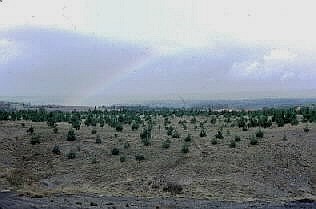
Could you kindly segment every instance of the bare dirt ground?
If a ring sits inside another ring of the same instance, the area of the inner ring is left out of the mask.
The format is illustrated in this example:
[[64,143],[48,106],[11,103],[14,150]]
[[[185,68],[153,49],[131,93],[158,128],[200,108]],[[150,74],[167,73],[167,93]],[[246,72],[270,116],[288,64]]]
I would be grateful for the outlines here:
[[159,198],[147,199],[132,197],[107,197],[91,195],[60,195],[49,197],[37,198],[23,197],[10,193],[0,193],[0,208],[5,209],[36,209],[45,208],[64,209],[87,208],[91,208],[124,209],[130,208],[149,209],[190,209],[194,208],[199,209],[223,208],[228,209],[243,209],[247,208],[262,209],[310,209],[316,207],[316,203],[306,200],[283,203],[253,202],[225,202],[204,200],[188,199],[176,199],[164,198],[166,199]]
[[[58,123],[59,132],[55,134],[45,123],[36,123],[27,121],[0,121],[0,189],[13,191],[18,194],[34,197],[43,197],[35,200],[9,195],[8,199],[16,198],[27,202],[38,201],[42,204],[56,204],[61,204],[62,199],[68,195],[74,195],[69,201],[76,200],[78,194],[93,194],[91,202],[96,201],[98,207],[108,201],[116,202],[117,208],[125,208],[117,202],[137,202],[135,197],[154,198],[138,204],[136,208],[152,208],[160,201],[168,201],[167,205],[159,208],[192,208],[190,204],[197,204],[195,208],[212,208],[207,204],[214,204],[214,208],[221,208],[217,204],[223,204],[222,208],[245,208],[249,206],[244,202],[273,202],[258,208],[277,208],[296,200],[315,200],[315,162],[316,124],[308,124],[310,132],[303,132],[304,123],[296,126],[275,127],[264,129],[264,138],[260,139],[258,145],[250,145],[248,137],[256,132],[257,128],[241,131],[238,127],[223,127],[224,139],[219,139],[216,145],[210,143],[220,126],[224,125],[223,121],[219,121],[216,125],[206,123],[207,137],[199,138],[200,129],[193,124],[187,122],[188,130],[184,130],[178,123],[181,118],[172,118],[172,124],[181,134],[181,138],[175,139],[167,135],[163,127],[163,118],[158,117],[152,132],[153,136],[150,146],[144,146],[141,142],[139,135],[141,130],[132,131],[130,126],[124,126],[123,132],[117,132],[109,126],[95,128],[82,126],[80,130],[76,132],[77,140],[72,142],[66,140],[66,135],[71,125],[64,123]],[[31,136],[25,132],[32,125],[40,138],[40,144],[30,145]],[[193,137],[188,153],[184,154],[181,150],[183,139],[189,132]],[[241,141],[237,143],[236,148],[230,148],[229,144],[236,134],[241,136]],[[167,190],[168,185],[179,185],[183,188],[181,192],[174,193]],[[102,144],[95,144],[96,134],[91,133],[91,129],[96,129],[102,140]],[[168,138],[172,141],[169,149],[162,148],[162,142]],[[60,145],[61,155],[52,154],[53,145]],[[135,154],[142,154],[146,157],[144,161],[135,161]],[[76,154],[76,159],[68,159],[67,154],[72,149]],[[111,150],[115,147],[119,148],[121,155],[111,155]],[[87,207],[76,204],[68,206],[68,208]],[[120,156],[126,156],[126,162],[120,162]],[[173,199],[182,199],[174,206]],[[104,195],[99,201],[95,199],[99,195]],[[202,117],[197,117],[198,121],[208,119]],[[112,200],[110,196],[123,197]],[[230,201],[234,202],[234,207],[229,206]],[[183,119],[190,121],[190,117],[184,117]],[[286,134],[286,142],[281,138]],[[204,199],[204,202],[191,199]],[[21,122],[25,122],[25,127],[21,126]],[[0,200],[0,207],[5,208],[2,204]],[[128,141],[129,147],[124,146]],[[302,208],[294,206],[288,208]]]

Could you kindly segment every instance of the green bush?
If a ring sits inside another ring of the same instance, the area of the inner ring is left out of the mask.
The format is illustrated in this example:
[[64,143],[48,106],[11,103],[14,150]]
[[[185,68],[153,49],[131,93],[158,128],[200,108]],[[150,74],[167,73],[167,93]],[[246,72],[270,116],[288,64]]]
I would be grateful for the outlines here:
[[32,136],[30,142],[32,145],[39,144],[40,144],[40,136],[38,135],[34,135],[36,136]]
[[70,153],[67,154],[67,158],[69,159],[73,159],[76,158],[76,154],[75,151],[72,150],[68,152]]
[[101,144],[102,143],[100,135],[97,135],[96,138],[96,144]]
[[123,126],[120,124],[119,123],[116,127],[116,131],[121,132],[123,131]]
[[207,135],[205,130],[203,128],[200,132],[200,137],[206,137]]
[[151,141],[150,138],[145,138],[141,139],[141,140],[143,144],[143,145],[147,146],[151,145]]
[[180,138],[180,134],[177,132],[179,131],[173,130],[172,135],[171,134],[172,138]]
[[212,125],[216,124],[216,117],[212,117],[211,120],[211,124],[214,124]]
[[137,123],[132,123],[132,126],[131,127],[133,131],[138,129],[139,128],[139,124]]
[[94,164],[98,163],[97,162],[96,156],[95,155],[92,159],[91,163]]
[[304,132],[309,132],[310,130],[308,126],[307,125],[303,128]]
[[140,134],[140,138],[142,139],[144,139],[149,138],[147,139],[151,138],[151,129],[147,128],[144,128],[142,132]]
[[232,140],[229,145],[230,148],[235,148],[236,146],[236,141],[234,140]]
[[259,138],[263,138],[264,134],[262,130],[260,128],[256,133],[256,137]]
[[170,146],[171,142],[168,138],[167,140],[163,141],[162,146],[163,148],[168,149]]
[[298,125],[299,123],[299,122],[296,117],[295,118],[291,120],[291,125],[294,126]]
[[99,124],[100,122],[100,127],[103,128],[105,124],[104,120],[100,120]]
[[241,141],[241,137],[236,135],[235,138],[236,143],[237,142]]
[[128,149],[130,146],[129,142],[125,142],[124,145],[124,149]]
[[184,139],[185,142],[190,142],[192,139],[191,135],[189,133]]
[[258,140],[252,135],[251,137],[250,135],[250,145],[257,145],[258,144]]
[[218,143],[216,139],[217,138],[215,138],[211,140],[211,142],[214,146],[215,145]]
[[188,153],[189,151],[189,145],[186,143],[182,145],[181,152],[184,153]]
[[126,156],[120,156],[120,162],[125,162],[126,160]]
[[54,126],[53,131],[55,134],[58,133],[58,129],[59,128],[55,127]]
[[57,155],[60,155],[61,153],[60,149],[58,145],[55,145],[52,150],[53,153]]
[[172,194],[178,194],[182,193],[183,189],[183,188],[180,184],[172,182],[168,182],[166,186],[163,187],[163,191],[166,192],[170,192]]
[[119,155],[120,152],[118,148],[113,148],[111,152],[112,155]]
[[33,134],[34,133],[34,129],[31,125],[30,129],[29,127],[26,132],[30,134]]
[[75,133],[73,129],[70,129],[68,132],[67,136],[67,140],[70,141],[75,141],[76,139]]
[[142,154],[137,154],[136,153],[135,158],[137,161],[141,161],[145,160],[145,156]]
[[283,141],[287,141],[287,135],[285,133],[282,138]]
[[169,136],[173,136],[172,135],[175,130],[172,126],[168,126],[170,127],[166,127],[167,131],[167,135]]
[[195,117],[194,117],[189,121],[193,124],[195,124],[197,121]]
[[96,134],[97,132],[97,130],[93,129],[92,131],[91,129],[91,134]]
[[215,134],[215,138],[220,139],[224,139],[224,137],[221,130],[220,130]]
[[285,122],[283,118],[278,118],[277,117],[276,122],[278,126],[279,127],[283,127],[285,124]]

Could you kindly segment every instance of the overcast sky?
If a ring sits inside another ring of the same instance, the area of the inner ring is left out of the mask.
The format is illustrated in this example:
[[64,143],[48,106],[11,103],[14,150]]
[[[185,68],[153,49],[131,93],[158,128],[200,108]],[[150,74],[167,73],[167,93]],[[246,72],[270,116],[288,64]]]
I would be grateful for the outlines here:
[[0,96],[8,96],[59,97],[58,103],[67,104],[100,104],[162,99],[222,99],[280,97],[316,97],[316,29],[314,25],[316,1],[292,0],[239,1],[185,0],[115,0],[111,1],[103,0],[3,0],[0,4]]

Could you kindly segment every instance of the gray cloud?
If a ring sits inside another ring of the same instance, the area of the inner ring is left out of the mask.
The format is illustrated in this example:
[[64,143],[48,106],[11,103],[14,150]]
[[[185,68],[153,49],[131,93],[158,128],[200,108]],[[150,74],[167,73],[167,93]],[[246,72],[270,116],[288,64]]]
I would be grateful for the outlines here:
[[[214,98],[238,98],[279,96],[284,97],[299,96],[301,93],[301,97],[316,96],[310,90],[316,91],[316,81],[316,62],[313,55],[303,53],[293,50],[293,52],[288,52],[280,46],[267,44],[254,46],[248,45],[237,41],[229,44],[224,41],[219,41],[215,47],[202,49],[188,50],[184,52],[173,55],[162,57],[145,66],[141,70],[126,77],[112,86],[110,90],[116,94],[128,96],[137,95],[143,98],[164,98],[166,94],[171,98],[177,99],[178,97],[211,99]],[[128,90],[133,89],[133,92]]]
[[[107,82],[114,76],[127,70],[132,66],[151,54],[151,50],[142,46],[137,46],[130,43],[100,39],[94,37],[81,35],[75,33],[51,29],[37,28],[22,28],[0,33],[0,39],[5,40],[7,47],[3,44],[2,49],[5,62],[0,63],[1,86],[0,91],[0,95],[16,95],[39,96],[59,95],[68,97],[65,101],[72,97],[81,97],[88,94],[100,85]],[[17,56],[4,56],[12,53]],[[13,45],[16,51],[11,53]]]
[[136,101],[167,98],[176,99],[184,97],[188,99],[238,98],[279,96],[290,97],[295,95],[303,97],[314,96],[316,87],[315,53],[308,52],[278,44],[262,43],[256,45],[227,39],[219,40],[214,40],[210,47],[181,50],[174,54],[157,55],[152,48],[142,45],[103,39],[78,34],[70,32],[39,28],[21,28],[0,33],[0,95],[14,96],[19,95],[44,96],[62,96],[64,103],[72,103],[97,104],[117,102]]

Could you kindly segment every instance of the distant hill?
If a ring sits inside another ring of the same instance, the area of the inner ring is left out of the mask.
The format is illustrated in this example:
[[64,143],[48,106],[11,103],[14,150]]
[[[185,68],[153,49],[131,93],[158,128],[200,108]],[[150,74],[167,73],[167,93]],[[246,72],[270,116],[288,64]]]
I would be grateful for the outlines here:
[[224,109],[258,109],[266,107],[287,107],[292,106],[307,105],[316,104],[316,98],[312,98],[290,99],[284,99],[266,98],[264,99],[251,99],[229,100],[198,100],[178,101],[180,100],[174,101],[154,101],[145,103],[144,102],[145,106],[154,107],[160,107],[181,108],[201,108]]
[[[204,108],[217,110],[222,109],[257,109],[277,107],[288,107],[293,106],[312,105],[316,105],[316,98],[287,99],[285,98],[280,99],[270,98],[263,99],[251,99],[229,100],[181,100],[163,100],[149,101],[137,104],[124,104],[104,105],[97,107],[102,109],[109,108],[113,109],[120,108],[136,109],[143,108],[147,109],[156,108],[193,108],[204,109]],[[95,106],[89,106],[73,105],[69,106],[65,105],[56,105],[52,103],[48,104],[33,104],[29,102],[25,104],[25,100],[20,100],[16,99],[13,101],[0,101],[0,109],[5,110],[25,109],[40,108],[44,108],[52,111],[56,110],[67,111],[71,111],[75,109],[83,111],[95,108]]]

